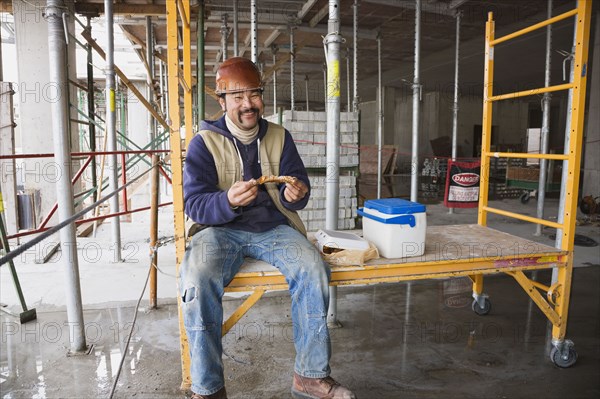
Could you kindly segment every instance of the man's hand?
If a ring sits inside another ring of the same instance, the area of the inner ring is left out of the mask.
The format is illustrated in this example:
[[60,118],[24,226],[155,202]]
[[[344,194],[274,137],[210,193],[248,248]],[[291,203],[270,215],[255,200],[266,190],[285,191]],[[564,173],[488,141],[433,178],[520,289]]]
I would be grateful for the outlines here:
[[258,189],[252,179],[251,181],[239,181],[234,183],[229,189],[227,193],[227,197],[230,205],[232,208],[249,205],[257,197]]
[[306,185],[300,180],[296,180],[295,184],[286,183],[284,191],[284,196],[286,200],[290,203],[294,203],[299,201],[303,199],[306,195],[308,193],[308,189]]

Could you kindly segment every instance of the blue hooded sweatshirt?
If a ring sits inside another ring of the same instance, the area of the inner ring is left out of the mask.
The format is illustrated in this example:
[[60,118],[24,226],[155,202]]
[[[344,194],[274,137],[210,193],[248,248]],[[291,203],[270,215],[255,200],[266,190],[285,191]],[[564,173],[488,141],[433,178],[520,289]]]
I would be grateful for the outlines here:
[[[259,186],[257,198],[249,205],[233,209],[229,205],[226,192],[218,188],[218,175],[213,156],[209,151],[200,135],[196,135],[191,141],[187,150],[183,179],[185,212],[194,222],[209,226],[218,226],[252,232],[263,232],[282,224],[289,224],[287,219],[276,207],[263,185]],[[267,133],[268,122],[261,118],[259,122],[259,131],[256,139],[246,146],[233,137],[226,127],[225,118],[223,117],[215,121],[202,121],[200,129],[216,132],[235,142],[239,151],[243,166],[244,180],[257,179],[262,175],[258,154],[258,145]],[[285,184],[279,185],[280,199],[285,208],[296,211],[304,208],[308,202],[310,191],[310,183],[304,166],[290,133],[286,129],[285,139],[280,161],[279,176],[293,176],[304,182],[309,189],[309,193],[301,200],[295,203],[288,203],[283,195]],[[236,160],[232,158],[232,165]]]

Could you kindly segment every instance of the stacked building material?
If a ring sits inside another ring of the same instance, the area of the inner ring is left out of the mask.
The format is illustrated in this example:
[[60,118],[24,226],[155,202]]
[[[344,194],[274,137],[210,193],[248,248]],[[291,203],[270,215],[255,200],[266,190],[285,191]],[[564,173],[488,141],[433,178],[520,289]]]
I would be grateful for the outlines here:
[[[309,232],[325,228],[325,201],[327,124],[326,113],[322,112],[293,111],[285,110],[282,116],[282,125],[291,132],[301,157],[308,171],[312,187],[311,198],[306,208],[299,213]],[[339,195],[338,229],[354,229],[356,220],[357,200],[356,180],[355,173],[359,162],[358,143],[358,134],[359,128],[358,113],[341,112],[340,117],[340,153],[339,166],[340,170]],[[278,115],[273,115],[265,119],[274,122],[278,122]]]

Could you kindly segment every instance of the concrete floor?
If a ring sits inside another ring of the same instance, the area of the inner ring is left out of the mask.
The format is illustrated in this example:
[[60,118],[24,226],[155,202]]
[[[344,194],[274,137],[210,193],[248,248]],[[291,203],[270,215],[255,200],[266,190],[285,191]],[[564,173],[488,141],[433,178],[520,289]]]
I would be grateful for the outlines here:
[[[600,247],[575,247],[575,266],[567,338],[574,340],[579,357],[575,366],[568,369],[556,368],[549,360],[548,321],[511,277],[500,275],[486,277],[486,290],[492,302],[492,312],[486,316],[477,316],[471,310],[470,284],[462,278],[339,288],[338,312],[343,328],[332,330],[333,376],[354,390],[360,399],[385,398],[600,398]],[[80,265],[87,341],[91,346],[90,355],[66,356],[70,347],[60,258],[43,265],[33,263],[33,258],[45,250],[41,247],[18,259],[17,266],[28,304],[38,310],[38,321],[20,325],[18,320],[1,312],[2,338],[0,345],[0,398],[75,398],[108,397],[121,358],[125,353],[126,359],[115,394],[119,398],[173,398],[186,396],[179,390],[181,379],[177,308],[175,304],[174,245],[170,243],[160,249],[159,310],[140,310],[130,346],[125,349],[125,340],[148,269],[147,216],[139,215],[129,224],[123,224],[126,263],[112,263],[108,224],[101,227],[97,238],[81,239],[80,244]],[[294,353],[289,312],[289,294],[273,293],[260,301],[224,339],[226,380],[230,398],[289,398]],[[450,216],[441,204],[429,204],[427,209],[429,225],[468,223],[476,222],[476,209],[463,209]],[[491,215],[489,226],[550,245],[550,228],[540,237],[533,237],[534,226]],[[19,310],[7,267],[0,269],[0,301],[15,313]],[[523,206],[516,200],[495,201],[492,206],[535,215],[535,201]],[[170,209],[162,209],[160,220],[161,237],[172,236]],[[597,223],[578,226],[577,232],[600,241],[600,228]],[[240,298],[229,298],[225,303],[226,312],[231,312],[241,302]],[[545,283],[549,282],[550,271],[539,271],[536,278]],[[556,200],[548,200],[547,215],[556,214]]]

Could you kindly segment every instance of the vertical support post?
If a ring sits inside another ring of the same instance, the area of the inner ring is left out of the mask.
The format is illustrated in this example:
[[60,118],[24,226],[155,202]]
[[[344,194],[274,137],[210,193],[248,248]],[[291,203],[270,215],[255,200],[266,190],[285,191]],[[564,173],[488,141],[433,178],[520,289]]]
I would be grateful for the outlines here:
[[[167,45],[168,67],[167,74],[168,78],[170,135],[173,201],[174,229],[176,253],[176,272],[179,273],[179,268],[185,252],[184,210],[182,181],[183,177],[182,153],[180,131],[180,118],[178,90],[179,86],[179,73],[177,5],[175,1],[166,1],[167,19]],[[182,389],[191,386],[190,369],[190,362],[187,338],[181,312],[181,306],[178,306],[179,316],[179,325],[181,341],[182,375]],[[180,305],[180,296],[178,296],[178,305]],[[188,4],[189,0],[182,0]]]
[[308,75],[305,75],[305,93],[306,99],[305,97],[306,107],[306,111],[309,112],[309,79]]
[[191,45],[191,18],[190,1],[183,1],[184,14],[189,18],[186,24],[185,21],[182,27],[183,35],[183,47],[182,51],[183,55],[183,76],[186,83],[187,81],[187,87],[184,88],[184,121],[186,129],[185,130],[186,135],[185,140],[185,147],[186,149],[194,135],[193,117],[192,72]]
[[[61,247],[66,258],[64,271],[65,277],[67,314],[69,325],[73,327],[70,331],[71,352],[83,352],[87,348],[85,334],[76,243],[75,224],[72,223],[60,230]],[[74,215],[73,198],[73,189],[71,183],[71,166],[70,145],[68,134],[69,113],[67,104],[69,98],[61,98],[61,101],[55,101],[51,102],[53,139],[54,145],[55,161],[63,171],[62,176],[56,186],[57,192],[58,213],[60,221],[68,219]],[[54,83],[62,95],[68,96],[68,82],[65,63],[66,55],[66,46],[63,22],[63,15],[66,6],[63,0],[47,0],[46,17],[48,24],[49,71],[50,81]]]
[[252,62],[258,66],[258,54],[257,21],[257,7],[256,0],[251,0],[251,58]]
[[294,36],[294,27],[290,25],[289,29],[290,43],[290,107],[292,118],[293,120],[293,113],[295,106],[295,59]]
[[197,43],[197,84],[198,96],[197,94],[198,102],[198,116],[199,122],[205,118],[205,106],[206,102],[205,89],[205,69],[204,65],[205,61],[205,56],[204,51],[205,51],[204,28],[205,8],[204,1],[201,1],[199,7],[197,23],[197,36],[198,34]]
[[346,81],[347,85],[346,89],[347,93],[347,105],[346,110],[347,112],[351,112],[352,106],[350,98],[351,98],[350,83],[351,76],[350,75],[350,51],[347,47],[346,52]]
[[[148,64],[148,69],[147,84],[146,97],[149,103],[153,105],[154,103],[154,99],[153,92],[155,67],[154,66],[154,38],[152,20],[152,16],[146,16],[146,60]],[[149,142],[153,142],[156,136],[155,131],[155,120],[152,114],[149,111],[147,116],[148,120],[148,136]]]
[[277,113],[278,112],[277,103],[277,70],[275,67],[276,63],[276,59],[277,47],[273,45],[271,47],[273,58],[273,66],[274,64],[273,73],[273,114]]
[[159,80],[160,100],[159,104],[160,106],[161,114],[164,115],[166,107],[165,106],[166,94],[165,96],[164,80],[165,78],[163,68],[163,64],[162,60],[159,60]]
[[151,173],[151,207],[150,214],[151,218],[150,229],[150,248],[151,264],[152,268],[150,273],[149,304],[150,309],[157,309],[157,267],[158,251],[157,247],[158,235],[158,215],[159,193],[159,157],[155,153],[152,157],[152,165],[153,169]]
[[[107,39],[106,64],[105,72],[106,78],[105,100],[106,106],[106,124],[105,133],[108,139],[107,144],[107,151],[112,152],[117,151],[116,124],[115,74],[114,65],[114,36],[113,13],[113,2],[110,0],[104,0],[105,14],[105,23]],[[115,262],[122,262],[121,248],[120,225],[120,216],[115,216],[111,218],[112,244],[112,249],[115,255],[114,258]],[[117,157],[115,153],[108,156],[108,163],[109,191],[112,192],[116,191],[118,187],[117,167]],[[115,214],[119,213],[119,197],[116,195],[109,199],[111,213]]]
[[493,55],[494,49],[489,43],[495,38],[495,23],[493,19],[493,13],[489,11],[486,25],[484,71],[483,94],[483,109],[481,161],[480,184],[480,194],[478,208],[478,224],[482,226],[487,226],[487,213],[483,208],[487,206],[488,202],[489,172],[490,159],[487,155],[490,150],[491,140],[492,116],[492,107],[493,103],[489,98],[493,96],[494,59]]
[[[238,7],[238,0],[233,0],[233,35],[233,53],[234,57],[238,57],[239,55],[239,41],[238,20],[239,19],[238,12],[239,14]],[[205,6],[202,3],[201,7]]]
[[[326,106],[327,116],[326,177],[326,229],[333,230],[338,229],[339,183],[340,105],[340,45],[343,39],[340,34],[340,19],[339,0],[329,0],[329,9],[328,33],[324,39],[324,44],[327,50],[326,58],[327,64],[327,82],[326,91],[327,99]],[[330,298],[328,314],[328,324],[333,325],[337,324],[337,292],[336,287],[330,287]]]
[[419,181],[418,177],[419,171],[419,159],[418,155],[419,135],[420,93],[421,95],[420,72],[420,52],[421,30],[421,0],[416,0],[415,19],[414,67],[414,78],[412,87],[413,91],[412,127],[412,131],[411,180],[411,184],[410,201],[418,201],[418,187]]
[[378,147],[377,166],[377,199],[381,198],[382,180],[382,157],[383,135],[384,114],[383,97],[382,77],[381,56],[381,32],[378,32],[377,39],[378,61],[378,77],[377,100],[377,108],[378,106],[377,115],[378,115],[377,122],[377,143]]
[[[458,116],[459,106],[458,102],[459,90],[459,59],[460,37],[460,27],[462,12],[456,12],[456,32],[455,55],[455,63],[454,86],[453,110],[452,131],[452,160],[455,161],[457,157],[457,147],[458,125]],[[451,206],[449,208],[449,214],[453,214],[455,209]]]
[[357,53],[358,43],[357,44],[358,36],[358,0],[354,0],[353,9],[353,41],[354,45],[353,52],[353,92],[354,96],[353,101],[353,111],[356,112],[358,111],[359,98],[358,93],[358,72],[357,63],[358,57]]
[[[550,108],[551,102],[551,93],[544,93],[542,103],[542,116],[541,139],[541,144],[540,153],[544,154],[548,154],[549,140]],[[544,208],[546,189],[548,174],[548,159],[540,159],[539,168],[539,175],[537,199],[537,210],[536,217],[542,219],[544,215]],[[545,66],[545,87],[550,87],[551,67],[552,24],[546,27],[546,43]],[[552,18],[552,11],[553,5],[552,0],[547,0],[547,19]],[[535,236],[541,236],[543,226],[540,224],[536,224]]]
[[221,36],[222,56],[222,60],[223,62],[227,60],[228,47],[227,44],[228,28],[227,23],[228,15],[223,13],[222,18],[222,24],[220,30]]
[[[88,43],[86,47],[87,53],[87,97],[88,115],[89,121],[88,125],[89,133],[89,145],[91,153],[96,151],[96,136],[95,113],[95,93],[94,86],[93,57],[92,46]],[[91,164],[91,172],[92,186],[94,190],[93,197],[94,203],[99,198],[97,190],[96,156],[93,156]],[[91,17],[87,17],[87,22],[86,29],[91,33]]]

